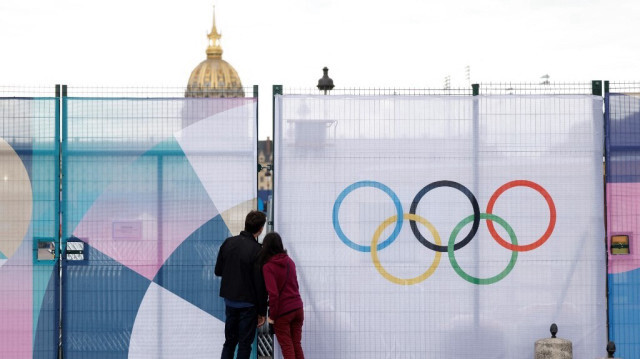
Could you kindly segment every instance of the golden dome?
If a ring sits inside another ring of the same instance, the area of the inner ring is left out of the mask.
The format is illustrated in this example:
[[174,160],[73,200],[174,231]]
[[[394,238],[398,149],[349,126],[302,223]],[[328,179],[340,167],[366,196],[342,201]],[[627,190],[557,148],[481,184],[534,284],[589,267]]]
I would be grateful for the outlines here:
[[184,97],[244,97],[244,92],[241,81],[235,69],[228,63],[222,59],[222,55],[223,51],[220,45],[221,34],[217,30],[215,20],[215,7],[212,31],[208,35],[209,41],[209,45],[206,51],[207,59],[200,63],[192,72],[189,79],[186,92]]

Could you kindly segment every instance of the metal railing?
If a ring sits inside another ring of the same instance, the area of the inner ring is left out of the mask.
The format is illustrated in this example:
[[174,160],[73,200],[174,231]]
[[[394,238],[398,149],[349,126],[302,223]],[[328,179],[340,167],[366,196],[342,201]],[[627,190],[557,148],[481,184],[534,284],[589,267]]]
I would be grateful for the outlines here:
[[[435,95],[442,96],[468,96],[472,95],[472,91],[471,87],[467,88],[453,88],[449,89],[425,88],[369,88],[353,87],[351,88],[336,88],[327,92],[327,95],[338,96],[419,96]],[[283,95],[323,95],[324,92],[315,88],[290,88],[283,85]]]
[[640,93],[640,81],[606,81],[605,86],[608,90],[608,92],[621,93]]
[[[491,95],[561,95],[584,94],[593,94],[594,88],[594,81],[586,81],[584,82],[560,82],[538,83],[514,82],[499,82],[495,83],[491,82],[474,84],[467,87],[445,88],[407,88],[403,87],[395,88],[367,88],[357,87],[335,88],[333,90],[327,91],[326,95],[336,96],[454,96]],[[323,95],[324,91],[312,87],[303,88],[282,86],[282,95]],[[474,94],[474,86],[477,86],[478,92]],[[635,84],[638,88],[640,84]]]
[[[183,98],[187,97],[200,98],[221,98],[240,97],[251,98],[257,96],[257,86],[247,86],[239,88],[221,89],[209,89],[187,88],[187,86],[108,86],[64,85],[66,88],[66,96],[71,97],[123,98]],[[0,97],[55,97],[55,85],[44,86],[40,85],[28,85],[18,86],[0,85]]]
[[593,88],[593,81],[585,82],[560,82],[538,83],[512,83],[508,82],[502,83],[479,83],[479,95],[557,95],[580,94],[592,94]]

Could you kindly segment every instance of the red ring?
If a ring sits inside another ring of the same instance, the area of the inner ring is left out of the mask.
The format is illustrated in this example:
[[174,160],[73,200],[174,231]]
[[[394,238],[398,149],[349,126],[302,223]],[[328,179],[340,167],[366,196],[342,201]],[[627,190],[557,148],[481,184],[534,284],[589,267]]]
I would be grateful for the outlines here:
[[541,186],[534,182],[525,180],[514,180],[503,185],[494,192],[487,205],[486,213],[492,214],[493,207],[498,197],[508,189],[520,186],[528,187],[537,191],[545,198],[550,210],[550,220],[546,231],[539,239],[532,243],[525,245],[515,245],[506,241],[497,234],[492,221],[486,221],[488,229],[491,235],[500,245],[509,250],[522,252],[532,250],[537,248],[547,241],[554,229],[556,221],[556,209],[552,199],[548,192]]

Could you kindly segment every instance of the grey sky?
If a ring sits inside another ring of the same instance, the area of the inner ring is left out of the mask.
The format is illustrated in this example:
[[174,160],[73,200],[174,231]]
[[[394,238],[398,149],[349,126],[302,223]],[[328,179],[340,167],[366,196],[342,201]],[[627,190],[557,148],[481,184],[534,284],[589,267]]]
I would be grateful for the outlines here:
[[[539,82],[542,75],[549,74],[552,81],[629,80],[640,79],[640,37],[635,35],[640,14],[640,4],[635,0],[535,0],[523,1],[487,0],[483,1],[461,0],[430,1],[426,0],[215,0],[218,28],[222,34],[223,58],[236,68],[245,86],[259,84],[261,97],[270,96],[272,83],[293,87],[313,87],[322,74],[321,67],[328,66],[337,87],[442,87],[445,75],[451,75],[452,86],[467,86],[464,69],[470,65],[472,82]],[[211,26],[213,0],[116,0],[106,1],[57,0],[3,0],[0,4],[0,84],[5,85],[48,85],[53,84],[117,86],[184,86],[192,69],[205,58],[206,35]],[[270,101],[261,101],[261,117],[270,116]]]

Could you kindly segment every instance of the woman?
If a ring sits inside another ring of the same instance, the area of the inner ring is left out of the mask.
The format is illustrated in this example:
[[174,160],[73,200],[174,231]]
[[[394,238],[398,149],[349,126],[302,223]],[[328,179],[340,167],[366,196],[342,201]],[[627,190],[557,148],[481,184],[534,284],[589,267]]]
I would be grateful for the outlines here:
[[274,326],[274,331],[283,353],[284,359],[305,359],[301,345],[302,328],[304,319],[303,304],[300,296],[295,264],[289,257],[283,246],[280,235],[274,231],[265,236],[262,250],[260,254],[260,262],[269,298],[269,305],[268,322]]

